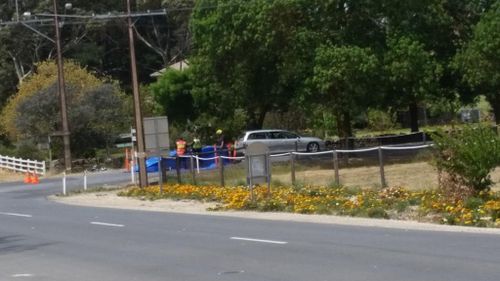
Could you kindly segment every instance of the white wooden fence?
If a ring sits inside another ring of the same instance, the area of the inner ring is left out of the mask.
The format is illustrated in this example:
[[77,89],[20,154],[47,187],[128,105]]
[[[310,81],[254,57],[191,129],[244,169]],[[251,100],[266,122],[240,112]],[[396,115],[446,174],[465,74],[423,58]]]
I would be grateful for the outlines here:
[[0,155],[0,169],[6,169],[19,172],[28,172],[35,173],[39,175],[45,175],[46,171],[46,165],[44,161],[39,161],[19,158]]

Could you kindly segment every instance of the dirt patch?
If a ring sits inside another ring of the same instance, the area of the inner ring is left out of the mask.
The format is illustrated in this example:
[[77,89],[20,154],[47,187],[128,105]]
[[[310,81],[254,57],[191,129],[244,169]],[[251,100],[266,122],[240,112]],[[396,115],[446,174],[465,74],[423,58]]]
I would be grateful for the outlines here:
[[135,198],[123,197],[117,195],[118,191],[104,191],[106,192],[85,193],[68,196],[52,196],[49,198],[62,203],[83,206],[87,206],[113,208],[127,209],[140,210],[155,211],[176,212],[197,214],[206,213],[207,209],[215,207],[217,203],[205,203],[193,200],[179,200],[179,201],[164,199],[152,201],[148,200],[143,200]]

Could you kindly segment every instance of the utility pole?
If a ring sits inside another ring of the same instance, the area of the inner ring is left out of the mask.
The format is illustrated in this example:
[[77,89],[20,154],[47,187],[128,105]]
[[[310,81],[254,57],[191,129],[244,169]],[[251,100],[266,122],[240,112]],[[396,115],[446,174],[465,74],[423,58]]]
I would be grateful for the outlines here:
[[16,17],[16,21],[19,21],[19,9],[18,0],[16,0],[15,3]]
[[61,116],[62,127],[62,131],[61,133],[63,140],[65,171],[71,171],[71,158],[70,139],[70,135],[68,123],[67,111],[66,96],[64,75],[63,68],[63,64],[61,47],[60,38],[60,31],[58,15],[57,8],[57,0],[53,0],[54,18],[55,31],[56,41],[57,63],[58,73],[58,87],[57,87],[59,96]]
[[130,55],[131,65],[132,85],[133,89],[134,111],[134,115],[136,127],[137,149],[137,160],[139,167],[139,183],[141,188],[145,187],[148,185],[146,169],[145,162],[145,148],[144,135],[143,124],[139,91],[137,72],[135,50],[135,46],[132,22],[130,3],[130,0],[127,0],[127,12],[128,28]]

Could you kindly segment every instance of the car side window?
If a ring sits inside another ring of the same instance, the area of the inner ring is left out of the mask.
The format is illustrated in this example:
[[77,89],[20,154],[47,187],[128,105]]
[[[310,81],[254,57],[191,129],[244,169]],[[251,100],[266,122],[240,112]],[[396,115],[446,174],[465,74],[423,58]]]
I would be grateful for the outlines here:
[[271,132],[270,135],[271,135],[271,139],[284,139],[287,137],[282,133],[284,132]]
[[298,135],[288,132],[283,132],[284,138],[290,139],[294,139],[298,138]]
[[266,133],[262,132],[258,132],[260,133],[253,133],[248,136],[249,141],[250,140],[265,139],[267,138]]

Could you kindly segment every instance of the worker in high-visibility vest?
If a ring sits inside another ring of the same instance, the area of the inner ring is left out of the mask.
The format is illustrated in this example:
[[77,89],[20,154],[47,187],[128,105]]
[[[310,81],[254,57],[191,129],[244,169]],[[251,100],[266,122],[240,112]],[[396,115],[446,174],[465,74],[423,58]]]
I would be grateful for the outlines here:
[[200,138],[197,136],[195,136],[191,145],[191,146],[193,153],[194,154],[199,155],[197,154],[201,153],[202,148],[202,144]]
[[177,156],[181,156],[185,154],[186,152],[186,142],[181,136],[176,142],[176,148]]
[[222,129],[218,129],[216,132],[216,147],[219,151],[223,149],[224,149],[225,141],[225,137],[223,133]]

